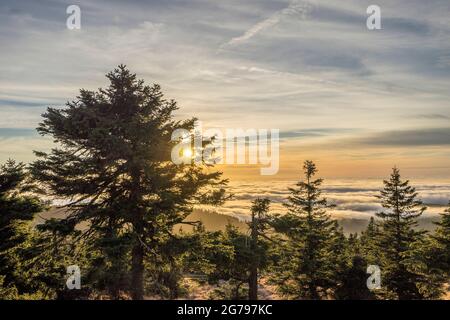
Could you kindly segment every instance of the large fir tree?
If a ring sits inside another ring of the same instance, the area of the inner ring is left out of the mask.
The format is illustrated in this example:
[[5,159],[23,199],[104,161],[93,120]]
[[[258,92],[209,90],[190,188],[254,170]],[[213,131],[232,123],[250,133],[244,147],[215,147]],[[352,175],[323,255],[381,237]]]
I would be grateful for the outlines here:
[[381,201],[382,206],[385,210],[376,214],[382,220],[379,235],[377,239],[378,248],[381,254],[381,264],[382,284],[389,293],[393,293],[395,298],[402,299],[419,299],[423,297],[419,290],[419,283],[425,280],[420,273],[413,271],[419,262],[414,257],[414,244],[422,239],[424,232],[414,230],[417,225],[417,219],[426,209],[421,200],[417,199],[418,194],[414,188],[410,186],[408,180],[402,181],[398,167],[393,169],[389,180],[384,180],[384,188],[378,197]]
[[[165,100],[158,85],[147,86],[124,66],[120,66],[106,75],[111,84],[105,89],[100,89],[96,92],[82,89],[76,100],[68,103],[66,108],[48,108],[38,130],[43,135],[51,135],[60,146],[49,153],[35,152],[39,159],[32,164],[33,174],[45,187],[49,194],[69,201],[67,206],[69,213],[62,223],[74,225],[87,222],[82,238],[84,242],[94,245],[108,261],[108,265],[122,263],[120,257],[127,256],[131,280],[123,290],[130,290],[133,299],[142,299],[144,295],[144,271],[145,261],[151,263],[152,256],[160,254],[159,249],[164,248],[162,244],[169,239],[174,225],[180,222],[189,214],[196,203],[206,203],[219,204],[224,198],[224,183],[220,173],[205,171],[203,165],[184,164],[176,165],[171,160],[171,150],[178,141],[170,141],[173,130],[181,128],[192,131],[195,119],[175,121],[172,113],[178,108],[174,100]],[[123,274],[123,269],[117,265],[111,269]]]
[[283,294],[296,298],[317,299],[326,298],[328,289],[334,288],[337,272],[336,267],[333,263],[332,243],[335,235],[335,226],[326,210],[330,206],[322,196],[320,186],[324,180],[313,178],[317,172],[315,164],[311,161],[305,161],[303,168],[306,179],[297,183],[297,188],[290,188],[290,195],[286,204],[289,213],[273,218],[272,225],[275,230],[283,234],[287,241],[282,247],[281,261],[276,269],[276,275],[274,279]]

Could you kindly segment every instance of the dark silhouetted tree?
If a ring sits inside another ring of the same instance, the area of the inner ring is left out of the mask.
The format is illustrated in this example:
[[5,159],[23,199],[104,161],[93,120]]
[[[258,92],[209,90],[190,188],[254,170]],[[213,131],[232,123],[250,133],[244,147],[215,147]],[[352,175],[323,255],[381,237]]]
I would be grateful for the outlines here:
[[[220,204],[224,199],[224,186],[226,182],[220,178],[222,174],[204,170],[206,165],[189,163],[177,165],[171,161],[172,148],[180,141],[171,141],[171,135],[176,128],[192,131],[195,119],[175,121],[172,113],[178,108],[174,101],[165,99],[158,85],[148,86],[122,65],[106,75],[111,85],[95,92],[82,89],[76,100],[68,103],[66,108],[48,108],[38,129],[40,134],[51,136],[60,145],[49,153],[35,152],[39,159],[32,164],[33,174],[43,185],[48,193],[56,198],[70,200],[67,206],[69,215],[60,222],[74,226],[82,223],[86,225],[79,242],[97,250],[107,260],[98,262],[106,272],[118,273],[121,282],[127,278],[124,272],[130,271],[130,279],[125,288],[120,288],[112,277],[105,277],[112,292],[116,292],[120,289],[129,290],[133,299],[143,299],[144,293],[145,263],[152,263],[152,259],[170,238],[174,226],[190,214],[195,204]],[[117,264],[123,263],[123,256],[129,260],[126,268]]]

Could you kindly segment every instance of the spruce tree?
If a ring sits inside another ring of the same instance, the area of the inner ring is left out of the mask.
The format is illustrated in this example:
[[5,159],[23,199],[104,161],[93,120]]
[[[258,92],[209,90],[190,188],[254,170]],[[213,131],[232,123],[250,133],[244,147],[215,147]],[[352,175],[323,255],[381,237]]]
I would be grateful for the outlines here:
[[450,208],[442,213],[440,221],[436,222],[437,228],[430,234],[419,242],[415,244],[414,248],[415,250],[415,260],[421,263],[417,264],[416,270],[422,274],[425,280],[419,285],[420,293],[427,299],[439,299],[445,294],[446,284],[448,284],[450,277]]
[[350,233],[347,240],[348,240],[347,243],[348,243],[347,248],[348,251],[354,254],[359,255],[361,254],[361,246],[360,237],[359,237],[357,232],[353,233]]
[[[159,85],[147,86],[124,66],[120,66],[106,75],[111,84],[105,89],[100,89],[96,92],[82,89],[76,100],[67,103],[67,108],[48,108],[38,129],[40,134],[52,136],[59,146],[49,153],[35,152],[39,159],[32,164],[33,173],[52,197],[68,200],[68,216],[60,222],[74,226],[84,223],[87,227],[80,238],[86,243],[93,245],[108,259],[108,265],[119,263],[118,255],[127,257],[130,280],[124,290],[129,290],[133,299],[142,299],[144,295],[145,260],[155,254],[160,254],[161,243],[170,238],[173,227],[191,213],[194,205],[199,203],[218,204],[224,200],[224,183],[219,172],[206,171],[204,165],[186,164],[175,165],[171,159],[172,148],[180,141],[171,141],[171,135],[175,129],[193,130],[195,119],[175,121],[172,114],[177,108],[176,102],[165,99]],[[116,265],[112,270],[122,270]]]
[[285,215],[279,215],[274,218],[271,223],[275,230],[284,235],[286,241],[281,248],[281,260],[275,268],[275,275],[274,282],[278,284],[280,291],[288,296],[296,298],[317,299],[326,298],[328,289],[332,289],[336,283],[336,271],[331,258],[333,254],[332,249],[332,243],[335,225],[326,210],[331,207],[322,196],[320,186],[324,180],[313,178],[317,172],[315,164],[311,161],[305,161],[303,168],[306,179],[297,183],[295,188],[289,188],[290,194],[288,201],[285,205],[288,211]]
[[88,299],[90,291],[85,282],[86,278],[84,273],[82,290],[71,290],[66,287],[67,274],[67,267],[71,265],[77,265],[84,271],[86,270],[86,262],[84,259],[85,250],[80,252],[80,245],[74,240],[76,233],[73,234],[74,238],[67,236],[73,227],[65,225],[56,219],[51,218],[42,223],[36,225],[27,244],[22,251],[22,256],[26,258],[22,262],[24,269],[23,273],[34,287],[34,291],[41,292],[42,299],[55,299],[59,300]]
[[266,198],[257,198],[252,202],[251,213],[251,220],[249,224],[251,241],[250,244],[250,249],[253,254],[253,258],[251,262],[248,282],[249,284],[249,300],[258,300],[257,290],[258,292],[258,271],[262,266],[262,257],[265,256],[265,251],[260,238],[263,236],[267,229],[267,215],[269,208],[270,200]]
[[378,246],[377,240],[380,233],[379,226],[377,222],[375,221],[374,217],[370,217],[369,223],[366,228],[362,233],[360,239],[360,243],[362,254],[365,258],[369,264],[379,265],[380,261],[381,250]]
[[[330,261],[334,266],[335,273],[341,274],[343,271],[347,269],[351,259],[353,252],[349,252],[349,242],[344,234],[342,225],[341,227],[337,220],[333,220],[331,231],[330,248],[332,254],[330,256]],[[340,280],[336,279],[334,285],[337,286],[339,285],[339,281]]]
[[367,288],[367,281],[368,275],[366,271],[369,264],[365,256],[367,245],[373,242],[371,234],[375,227],[373,218],[371,218],[366,231],[361,234],[363,234],[359,239],[357,233],[351,235],[346,239],[345,254],[337,255],[337,257],[344,255],[345,259],[341,259],[341,264],[335,264],[342,267],[339,268],[339,279],[335,293],[335,298],[342,300],[364,300],[375,299],[375,295]]
[[426,209],[421,200],[417,199],[418,195],[414,188],[410,186],[408,180],[401,180],[399,169],[394,167],[389,180],[384,180],[384,188],[378,197],[381,201],[384,211],[375,214],[382,220],[380,232],[377,239],[378,249],[381,254],[381,263],[382,285],[398,299],[420,299],[424,297],[419,291],[419,285],[424,279],[422,275],[414,270],[419,261],[414,258],[414,244],[423,238],[424,232],[414,230],[417,225],[417,219]]
[[351,262],[350,266],[342,272],[340,276],[341,282],[335,292],[336,299],[343,300],[371,300],[375,299],[375,295],[368,289],[366,284],[368,276],[366,272],[367,268],[367,262],[362,256],[358,255],[354,255]]
[[44,204],[36,197],[30,193],[35,190],[35,186],[30,182],[28,173],[23,163],[17,163],[12,160],[8,160],[4,165],[0,166],[0,278],[3,286],[7,288],[9,293],[16,292],[20,294],[29,292],[30,288],[28,284],[28,279],[22,275],[24,270],[22,266],[25,258],[22,254],[22,250],[26,245],[32,232],[31,222],[36,214],[44,209]]
[[[215,267],[212,273],[209,275],[210,281],[218,283],[219,287],[214,294],[214,297],[225,299],[241,300],[246,298],[249,293],[248,282],[249,284],[249,274],[250,268],[253,264],[254,254],[251,249],[250,244],[251,241],[247,234],[240,232],[234,225],[227,225],[225,232],[221,232],[219,243],[226,250],[215,252],[207,259],[214,263]],[[227,254],[227,248],[231,250],[231,255]]]
[[441,220],[436,223],[437,227],[434,233],[431,237],[436,243],[437,252],[436,261],[437,259],[436,267],[442,270],[447,276],[447,278],[450,278],[450,201],[448,207],[441,216]]

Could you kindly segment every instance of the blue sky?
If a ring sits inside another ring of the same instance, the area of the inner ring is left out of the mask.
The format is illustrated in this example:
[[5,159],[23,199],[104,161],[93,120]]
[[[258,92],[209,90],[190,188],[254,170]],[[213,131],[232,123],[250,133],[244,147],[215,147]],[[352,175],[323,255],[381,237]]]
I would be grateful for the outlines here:
[[[33,159],[32,150],[50,148],[51,140],[38,137],[33,131],[47,106],[62,106],[66,101],[74,98],[80,88],[94,89],[107,85],[104,74],[122,62],[147,81],[159,83],[168,97],[177,100],[181,108],[177,117],[198,116],[208,127],[231,128],[279,128],[289,141],[283,145],[284,165],[290,168],[309,155],[324,166],[327,174],[337,168],[348,176],[353,166],[362,175],[370,171],[383,173],[392,164],[404,165],[414,175],[420,175],[428,167],[435,176],[450,175],[450,98],[450,2],[446,0],[371,0],[285,1],[275,0],[225,1],[11,1],[3,0],[0,8],[0,162],[10,157],[25,161]],[[369,31],[366,27],[366,9],[371,3],[381,7],[382,30]],[[67,30],[66,25],[66,7],[72,4],[80,5],[82,15],[81,30]]]

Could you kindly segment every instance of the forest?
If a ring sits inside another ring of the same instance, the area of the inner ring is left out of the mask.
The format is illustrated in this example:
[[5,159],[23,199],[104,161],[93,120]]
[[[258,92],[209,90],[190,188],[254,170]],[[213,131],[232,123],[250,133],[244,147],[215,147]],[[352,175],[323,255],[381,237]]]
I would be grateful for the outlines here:
[[[403,179],[399,168],[394,167],[390,176],[380,183],[378,201],[384,209],[371,218],[364,232],[347,235],[330,213],[333,207],[322,191],[323,182],[315,163],[309,160],[299,161],[298,183],[289,188],[289,194],[284,203],[287,213],[272,212],[269,198],[258,198],[252,202],[247,233],[229,224],[223,231],[207,231],[200,221],[190,221],[189,216],[198,205],[214,206],[220,214],[220,206],[233,196],[227,189],[228,180],[209,163],[186,163],[176,164],[171,161],[171,151],[178,142],[171,139],[172,132],[180,128],[192,131],[196,118],[176,120],[173,114],[178,108],[176,101],[165,99],[159,85],[147,85],[122,64],[106,75],[110,83],[108,87],[93,91],[82,89],[77,97],[63,108],[49,107],[37,129],[40,135],[54,139],[55,147],[49,152],[35,151],[35,161],[26,164],[10,159],[0,167],[0,299],[182,299],[188,297],[193,283],[210,289],[200,298],[205,299],[262,300],[261,288],[270,289],[277,299],[399,300],[448,299],[450,272],[450,202],[447,210],[443,211],[433,231],[420,230],[416,221],[427,209],[410,181]],[[55,207],[58,202],[67,214],[62,218],[52,218],[36,225],[37,216]],[[82,286],[78,289],[68,288],[68,266],[79,266]],[[380,269],[380,285],[374,288],[369,285],[369,265]],[[175,231],[175,226],[189,225],[193,231]]]

